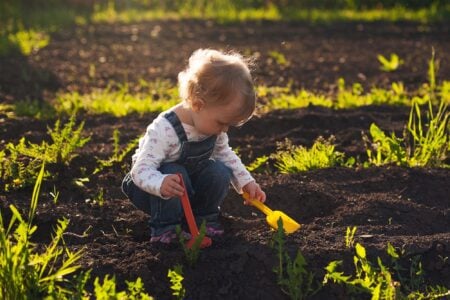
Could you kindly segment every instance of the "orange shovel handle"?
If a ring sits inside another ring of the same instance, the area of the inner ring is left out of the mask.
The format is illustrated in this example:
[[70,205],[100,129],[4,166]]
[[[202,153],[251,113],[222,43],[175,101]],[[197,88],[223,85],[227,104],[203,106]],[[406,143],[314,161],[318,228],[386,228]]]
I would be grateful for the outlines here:
[[199,235],[199,231],[194,217],[190,203],[185,186],[182,175],[180,173],[176,173],[180,180],[180,183],[183,187],[183,194],[181,198],[181,201],[183,208],[186,220],[187,221],[190,232],[193,238],[197,237]]

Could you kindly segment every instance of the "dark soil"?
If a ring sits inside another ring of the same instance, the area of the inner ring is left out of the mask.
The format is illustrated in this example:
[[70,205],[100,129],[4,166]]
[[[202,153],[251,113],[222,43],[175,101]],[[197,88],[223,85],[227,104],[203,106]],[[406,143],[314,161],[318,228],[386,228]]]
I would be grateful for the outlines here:
[[[258,83],[283,85],[292,79],[295,86],[333,93],[337,79],[342,76],[349,82],[361,82],[365,87],[386,86],[395,81],[403,81],[412,91],[426,81],[426,65],[433,45],[441,65],[439,78],[448,80],[450,73],[449,53],[450,49],[449,24],[423,25],[408,23],[338,24],[314,26],[301,23],[278,23],[266,22],[235,25],[221,25],[210,22],[188,21],[184,22],[153,22],[128,25],[102,25],[70,29],[54,34],[50,45],[29,57],[12,56],[0,59],[0,98],[2,103],[25,99],[49,99],[57,91],[88,91],[93,88],[106,86],[110,81],[129,81],[132,86],[141,78],[148,80],[163,77],[173,80],[191,52],[198,47],[215,47],[260,53],[255,74]],[[99,158],[106,159],[112,154],[112,134],[114,129],[120,129],[123,146],[140,134],[156,115],[148,114],[143,116],[133,115],[122,118],[106,116],[80,116],[91,139],[69,166],[63,167],[57,180],[44,184],[35,223],[39,227],[33,239],[39,244],[50,242],[50,234],[58,219],[64,217],[71,220],[65,240],[72,250],[85,248],[81,263],[84,269],[92,268],[92,276],[115,274],[119,287],[125,288],[125,280],[143,279],[147,291],[158,299],[171,299],[167,270],[180,262],[184,264],[184,283],[188,299],[284,299],[288,297],[278,287],[273,269],[277,264],[275,252],[270,245],[273,235],[262,215],[253,208],[242,205],[242,198],[231,190],[223,205],[221,220],[226,230],[224,237],[214,239],[211,247],[203,250],[197,264],[191,268],[186,265],[180,245],[156,245],[149,242],[149,230],[146,216],[134,208],[121,192],[120,183],[129,166],[130,155],[124,163],[91,176]],[[450,285],[450,244],[450,171],[445,169],[404,168],[389,166],[376,168],[331,168],[290,175],[271,173],[254,174],[267,194],[267,204],[274,209],[281,210],[302,224],[301,230],[287,237],[286,247],[293,256],[300,249],[319,283],[323,280],[324,268],[331,260],[343,260],[346,274],[353,272],[353,250],[345,248],[344,237],[347,226],[357,226],[356,241],[365,246],[371,261],[375,264],[377,255],[389,264],[385,249],[388,243],[406,252],[401,261],[406,267],[416,255],[422,260],[426,284]],[[232,147],[238,148],[243,161],[247,163],[264,154],[268,155],[276,149],[276,143],[288,138],[296,144],[310,146],[318,136],[335,136],[338,150],[364,161],[365,149],[360,135],[374,122],[387,131],[401,132],[408,116],[409,109],[404,107],[371,106],[356,109],[335,111],[316,107],[284,111],[275,111],[251,120],[242,128],[229,132]],[[0,145],[18,141],[22,135],[35,142],[46,136],[46,127],[54,122],[0,116]],[[24,211],[28,208],[32,188],[19,191],[0,192],[2,213],[8,218],[8,205],[12,203]],[[406,63],[398,72],[386,73],[379,71],[376,55],[396,52]],[[348,299],[349,295],[340,286],[328,285],[315,295],[314,299]],[[284,53],[290,62],[289,66],[281,67],[269,59],[268,52],[274,50]],[[49,194],[55,185],[60,192],[58,203],[54,204]],[[91,201],[103,190],[105,203],[101,206]],[[74,185],[74,178],[90,177],[83,187]],[[90,64],[96,65],[95,79],[88,78]]]

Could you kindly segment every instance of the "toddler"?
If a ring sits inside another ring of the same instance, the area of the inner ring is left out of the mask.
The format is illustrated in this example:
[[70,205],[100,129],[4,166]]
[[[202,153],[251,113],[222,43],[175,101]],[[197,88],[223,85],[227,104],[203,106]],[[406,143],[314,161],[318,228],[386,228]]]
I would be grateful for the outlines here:
[[247,192],[252,198],[265,202],[266,195],[242,163],[240,159],[229,146],[227,132],[230,126],[241,126],[251,117],[255,109],[256,99],[250,71],[243,57],[236,53],[226,53],[209,49],[198,49],[191,55],[187,68],[178,75],[181,103],[160,114],[147,128],[145,135],[140,139],[139,146],[132,158],[132,169],[123,179],[122,190],[135,206],[150,215],[151,242],[169,243],[176,237],[175,227],[182,222],[184,214],[180,198],[184,191],[176,173],[182,174],[193,212],[198,224],[206,221],[206,235],[211,236],[221,235],[223,231],[218,221],[220,206],[227,194],[231,183],[238,193]]

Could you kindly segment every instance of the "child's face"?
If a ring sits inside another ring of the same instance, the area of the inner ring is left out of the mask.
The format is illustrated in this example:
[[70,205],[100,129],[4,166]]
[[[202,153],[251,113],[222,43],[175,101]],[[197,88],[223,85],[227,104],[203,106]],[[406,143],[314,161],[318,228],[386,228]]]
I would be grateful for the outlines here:
[[198,110],[194,111],[193,118],[194,126],[197,130],[203,134],[208,135],[217,135],[223,132],[227,132],[230,126],[234,126],[238,127],[244,124],[248,120],[250,116],[242,114],[241,108],[240,101],[234,99],[232,102],[226,105],[216,106],[204,106]]

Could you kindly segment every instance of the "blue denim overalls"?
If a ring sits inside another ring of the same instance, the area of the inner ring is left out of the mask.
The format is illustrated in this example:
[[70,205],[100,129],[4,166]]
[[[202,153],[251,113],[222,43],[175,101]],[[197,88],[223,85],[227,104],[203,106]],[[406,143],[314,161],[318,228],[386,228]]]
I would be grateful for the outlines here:
[[[187,190],[193,212],[199,226],[204,219],[210,225],[217,225],[220,206],[227,194],[229,190],[231,179],[231,170],[220,161],[216,161],[211,158],[214,148],[217,136],[211,136],[201,141],[188,141],[183,127],[175,112],[171,111],[163,115],[172,125],[181,143],[181,152],[180,157],[177,161],[168,163],[162,163],[158,171],[164,174],[168,174],[181,173]],[[165,232],[173,229],[184,220],[184,213],[179,197],[167,199],[167,200],[143,191],[134,184],[129,173],[125,177],[122,184],[122,190],[136,207],[150,215],[150,224],[152,236],[159,236]]]

